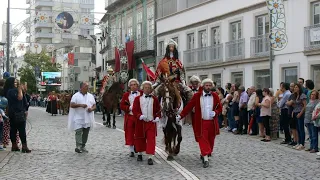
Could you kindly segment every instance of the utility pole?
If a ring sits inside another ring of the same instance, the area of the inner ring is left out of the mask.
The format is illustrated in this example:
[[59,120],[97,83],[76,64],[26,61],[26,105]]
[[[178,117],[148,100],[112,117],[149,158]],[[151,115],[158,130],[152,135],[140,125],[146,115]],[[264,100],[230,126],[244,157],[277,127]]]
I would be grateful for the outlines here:
[[10,66],[9,68],[10,58],[10,42],[11,44],[10,39],[10,0],[8,0],[7,15],[7,54],[6,69],[7,72],[10,72]]
[[[274,87],[273,86],[273,48],[272,50],[271,44],[269,44],[270,48],[269,46],[269,54],[270,52],[269,56],[270,70],[270,88]],[[272,14],[270,10],[269,11],[270,14],[269,17],[270,15],[269,19],[270,17],[269,23],[270,21],[269,30],[270,28],[269,32],[271,35],[272,31]]]

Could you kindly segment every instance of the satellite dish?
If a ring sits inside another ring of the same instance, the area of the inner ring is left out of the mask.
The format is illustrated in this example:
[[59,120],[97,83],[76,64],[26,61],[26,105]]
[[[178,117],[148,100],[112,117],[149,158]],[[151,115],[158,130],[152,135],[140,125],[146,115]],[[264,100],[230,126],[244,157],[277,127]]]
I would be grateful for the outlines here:
[[42,46],[40,44],[36,43],[32,43],[30,48],[31,52],[37,54],[41,53],[42,49]]

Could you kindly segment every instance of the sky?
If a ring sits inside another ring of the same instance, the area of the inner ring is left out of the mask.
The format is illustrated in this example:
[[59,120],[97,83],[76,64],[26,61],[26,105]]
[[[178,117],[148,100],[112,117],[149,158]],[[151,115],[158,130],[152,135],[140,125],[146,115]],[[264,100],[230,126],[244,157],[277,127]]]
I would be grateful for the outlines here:
[[[10,17],[10,21],[11,23],[13,28],[16,27],[18,28],[20,23],[24,20],[29,17],[29,14],[26,14],[26,10],[24,10],[25,8],[29,7],[29,4],[26,4],[26,0],[10,0],[11,2],[10,4],[11,8],[24,8],[23,10],[11,9]],[[7,18],[7,0],[1,0],[0,13],[0,22],[2,28],[3,21],[4,22],[6,22]],[[105,12],[104,7],[105,9],[105,0],[95,0],[95,12]],[[17,39],[16,41],[18,41],[15,46],[18,46],[20,42],[25,42],[27,34],[23,32]],[[104,14],[95,14],[95,18],[97,19],[101,19],[103,15]],[[1,27],[0,29],[0,42],[2,38],[2,29]],[[94,21],[97,22],[97,20]]]

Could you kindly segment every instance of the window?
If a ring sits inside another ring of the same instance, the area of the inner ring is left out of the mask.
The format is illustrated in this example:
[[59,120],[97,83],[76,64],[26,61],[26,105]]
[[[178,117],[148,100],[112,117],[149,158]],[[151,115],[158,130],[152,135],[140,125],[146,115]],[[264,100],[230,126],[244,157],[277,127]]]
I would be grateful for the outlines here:
[[264,15],[262,16],[256,17],[256,36],[259,36],[264,35],[269,33],[269,25],[270,25],[269,21],[269,17],[268,15]]
[[201,30],[203,31],[199,31],[199,39],[198,37],[199,41],[199,48],[202,48],[207,46],[207,35],[206,30]]
[[283,76],[284,82],[289,83],[293,83],[297,82],[298,77],[297,72],[298,74],[297,69],[297,67],[292,67],[290,68],[284,68],[283,71]]
[[220,43],[220,28],[218,27],[213,27],[215,28],[211,28],[211,46],[216,45]]
[[315,25],[320,24],[320,2],[319,2],[312,4],[312,12],[313,18],[312,16],[313,21],[313,25]]
[[193,49],[194,49],[194,33],[190,33],[192,34],[188,34],[187,37],[187,44],[188,42],[187,47],[188,50]]
[[142,12],[138,12],[137,15],[137,39],[141,39],[142,37]]
[[131,38],[133,34],[133,30],[132,25],[133,27],[133,21],[132,17],[128,17],[127,22],[127,36]]
[[242,32],[241,21],[236,22],[232,23],[231,24],[231,39],[232,41],[241,39],[242,37]]
[[178,37],[175,37],[171,39],[174,40],[179,46],[179,41]]
[[200,77],[201,81],[209,77],[206,75],[200,75]]
[[222,83],[221,80],[221,74],[212,74],[212,80],[216,83],[217,87],[222,87],[221,84]]
[[231,79],[232,83],[240,83],[238,84],[243,85],[243,72],[235,72],[231,73]]
[[268,88],[270,87],[270,70],[268,69],[264,70],[258,70],[254,71],[254,81],[255,81],[254,83],[255,87],[259,89]]
[[313,66],[312,69],[312,75],[315,86],[315,89],[318,90],[320,89],[320,65],[316,65],[318,66]]
[[158,47],[158,56],[163,56],[165,53],[164,41],[161,41],[157,44],[159,44]]
[[148,25],[148,32],[149,38],[153,38],[154,32],[154,8],[155,7],[152,6],[148,7],[147,11]]

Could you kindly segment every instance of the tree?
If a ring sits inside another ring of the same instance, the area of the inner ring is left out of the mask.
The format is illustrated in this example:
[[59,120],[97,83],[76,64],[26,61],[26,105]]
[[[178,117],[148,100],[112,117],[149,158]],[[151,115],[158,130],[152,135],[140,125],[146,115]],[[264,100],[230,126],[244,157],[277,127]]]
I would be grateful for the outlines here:
[[[52,65],[51,59],[50,55],[49,57],[45,52],[43,52],[39,54],[27,53],[24,55],[24,59],[25,65],[18,70],[18,74],[21,78],[20,79],[21,82],[27,82],[28,84],[28,92],[31,93],[37,92],[37,89],[35,69],[37,66],[39,69],[39,73],[42,72],[60,72],[61,70],[61,65],[56,63]],[[40,76],[42,74],[38,74],[40,78]]]

